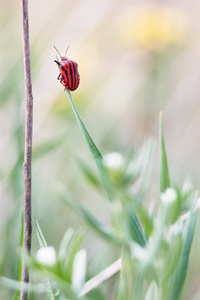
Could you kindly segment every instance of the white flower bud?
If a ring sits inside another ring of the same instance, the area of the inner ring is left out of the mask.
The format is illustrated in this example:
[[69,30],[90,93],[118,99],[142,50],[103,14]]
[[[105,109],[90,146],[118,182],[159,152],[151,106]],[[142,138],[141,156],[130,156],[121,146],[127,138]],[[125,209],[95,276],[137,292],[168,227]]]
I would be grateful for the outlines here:
[[36,254],[36,258],[39,263],[49,266],[54,266],[56,262],[56,252],[54,248],[55,247],[50,246],[48,247],[44,247],[39,249]]
[[83,287],[83,286],[85,282],[86,273],[87,259],[87,254],[85,249],[81,249],[76,253],[73,264],[72,281],[72,285],[77,292],[79,293]]
[[175,201],[177,199],[177,195],[176,191],[172,188],[167,188],[165,192],[161,194],[161,200],[162,202],[168,204],[166,203],[171,203]]
[[124,165],[124,159],[122,155],[120,153],[116,152],[112,152],[110,153],[106,153],[108,154],[104,155],[105,166],[108,168],[117,170],[122,168]]

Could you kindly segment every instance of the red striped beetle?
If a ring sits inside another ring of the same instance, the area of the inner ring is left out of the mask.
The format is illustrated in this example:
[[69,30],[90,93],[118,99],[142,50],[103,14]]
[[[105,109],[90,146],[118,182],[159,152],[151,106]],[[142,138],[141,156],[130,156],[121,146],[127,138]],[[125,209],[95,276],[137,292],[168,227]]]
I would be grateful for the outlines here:
[[[59,52],[57,48],[54,45],[54,47],[58,53],[61,59],[61,62],[54,60],[57,64],[60,70],[60,73],[57,79],[61,81],[59,82],[64,85],[64,87],[72,91],[76,90],[78,88],[80,81],[80,76],[78,72],[78,64],[75,62],[65,57],[62,57]],[[66,51],[66,53],[69,47],[69,45]]]

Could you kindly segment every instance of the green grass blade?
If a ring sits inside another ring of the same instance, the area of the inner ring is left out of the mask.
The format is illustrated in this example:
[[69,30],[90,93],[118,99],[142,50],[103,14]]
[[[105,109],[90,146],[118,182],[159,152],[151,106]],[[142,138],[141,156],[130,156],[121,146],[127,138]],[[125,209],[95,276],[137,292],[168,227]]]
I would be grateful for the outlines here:
[[[107,182],[102,162],[103,158],[102,154],[101,154],[90,135],[79,115],[77,110],[75,106],[69,90],[65,89],[66,91],[71,105],[75,116],[79,126],[84,136],[89,148],[92,155],[95,161],[104,187],[110,201],[112,200],[112,198],[109,191],[109,185]],[[135,232],[137,232],[139,238],[135,240],[138,244],[144,238],[144,234],[140,234],[143,232],[141,227],[139,221],[135,222],[135,218],[136,220],[138,218],[135,216],[132,222],[132,228],[133,226]]]
[[82,120],[75,106],[69,90],[67,89],[65,89],[68,95],[70,102],[72,108],[78,124],[86,141],[90,151],[94,159],[101,178],[103,184],[108,196],[110,201],[111,201],[111,198],[106,182],[104,171],[102,163],[103,157],[96,145],[91,137]]
[[130,233],[133,240],[137,242],[140,246],[145,247],[146,245],[146,240],[143,232],[138,219],[135,214],[132,214],[130,218]]
[[102,160],[103,157],[102,156],[100,152],[96,146],[94,142],[89,133],[80,117],[78,112],[76,108],[72,99],[70,91],[67,88],[66,91],[68,95],[70,102],[79,126],[85,138],[89,148],[93,156],[93,157],[97,162]]
[[160,118],[159,135],[159,148],[160,153],[159,162],[159,169],[160,187],[160,193],[164,193],[167,188],[170,187],[170,181],[168,167],[167,158],[164,141],[163,130],[163,122],[162,111],[160,114]]
[[42,232],[38,223],[35,217],[35,223],[37,236],[39,244],[41,248],[43,247],[47,247],[47,243]]
[[73,229],[71,228],[69,228],[66,232],[61,242],[58,254],[58,259],[60,263],[64,264],[65,262],[67,250],[69,246],[71,240],[74,233]]
[[182,289],[186,276],[187,270],[190,251],[193,238],[194,232],[197,216],[197,212],[195,211],[196,212],[191,212],[191,214],[189,218],[186,222],[183,234],[183,244],[181,256],[179,263],[175,272],[172,276],[171,280],[170,281],[170,285],[168,289],[169,293],[168,294],[168,300],[176,300],[180,299]]
[[[23,249],[24,232],[24,213],[22,209],[21,220],[21,226],[20,243],[20,249]],[[19,263],[18,278],[19,283],[22,279],[22,268],[23,260],[22,255],[20,255],[19,259]],[[20,298],[20,290],[17,290],[14,295],[13,300],[19,300]]]
[[81,230],[77,230],[75,234],[71,228],[69,229],[68,229],[61,243],[58,256],[58,261],[63,278],[65,278],[66,281],[71,282],[72,278],[74,259],[75,257],[77,252],[79,251],[80,247],[83,237],[83,231]]
[[166,256],[165,261],[164,276],[163,283],[164,289],[165,287],[169,281],[170,276],[172,275],[174,271],[177,266],[177,262],[178,263],[181,256],[182,246],[182,235],[180,234],[176,237],[175,241],[170,243],[170,247]]

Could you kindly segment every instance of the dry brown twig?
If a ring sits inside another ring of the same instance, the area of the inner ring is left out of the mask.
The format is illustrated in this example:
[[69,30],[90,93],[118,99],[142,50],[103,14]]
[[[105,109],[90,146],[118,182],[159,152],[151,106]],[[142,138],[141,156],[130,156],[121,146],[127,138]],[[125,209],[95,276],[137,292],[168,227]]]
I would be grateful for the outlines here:
[[[30,54],[29,32],[28,11],[28,0],[22,0],[22,7],[23,29],[23,46],[24,66],[25,88],[25,148],[23,170],[24,168],[24,242],[23,247],[26,252],[30,253],[31,249],[31,234],[32,230],[31,223],[31,172],[32,150],[32,134],[33,112],[33,103],[32,88],[31,77]],[[22,278],[22,282],[29,282],[29,272],[25,264],[25,261],[23,257]],[[28,298],[28,294],[25,290],[21,289],[20,300],[25,300]]]

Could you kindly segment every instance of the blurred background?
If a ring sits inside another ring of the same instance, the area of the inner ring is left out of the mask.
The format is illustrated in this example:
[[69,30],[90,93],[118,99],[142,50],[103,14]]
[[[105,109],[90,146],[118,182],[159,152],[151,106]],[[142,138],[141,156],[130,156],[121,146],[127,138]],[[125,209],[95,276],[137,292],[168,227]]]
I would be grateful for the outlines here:
[[[159,112],[163,109],[165,140],[171,177],[176,184],[180,184],[186,180],[190,181],[199,189],[200,143],[199,134],[200,122],[200,2],[188,0],[143,1],[95,0],[75,1],[65,0],[37,0],[29,2],[29,17],[33,94],[34,100],[32,192],[33,214],[37,219],[49,244],[57,249],[67,228],[78,228],[84,224],[55,194],[54,187],[57,182],[62,182],[70,192],[74,193],[104,224],[109,223],[109,203],[88,185],[76,160],[80,159],[93,168],[96,168],[78,127],[62,85],[57,81],[58,69],[54,61],[56,55],[53,46],[56,46],[63,56],[69,44],[67,58],[77,61],[81,79],[79,88],[72,93],[75,104],[89,131],[102,153],[116,151],[124,154],[139,147],[150,137],[155,143],[154,167],[150,192],[147,197],[149,201],[158,199],[158,128]],[[21,5],[19,1],[1,0],[0,21],[0,162],[0,250],[1,274],[13,279],[17,278],[21,209],[23,205],[23,176],[24,122],[24,87],[22,47],[22,28]],[[89,270],[93,276],[119,257],[117,252],[88,230],[83,246],[88,250]],[[193,246],[187,280],[182,299],[192,299],[189,295],[199,299],[200,263],[197,259],[200,247],[196,233]],[[115,283],[104,284],[103,288],[109,300],[113,298],[110,286]],[[10,292],[0,287],[0,299],[10,299]],[[38,249],[35,230],[33,225],[32,253]]]

